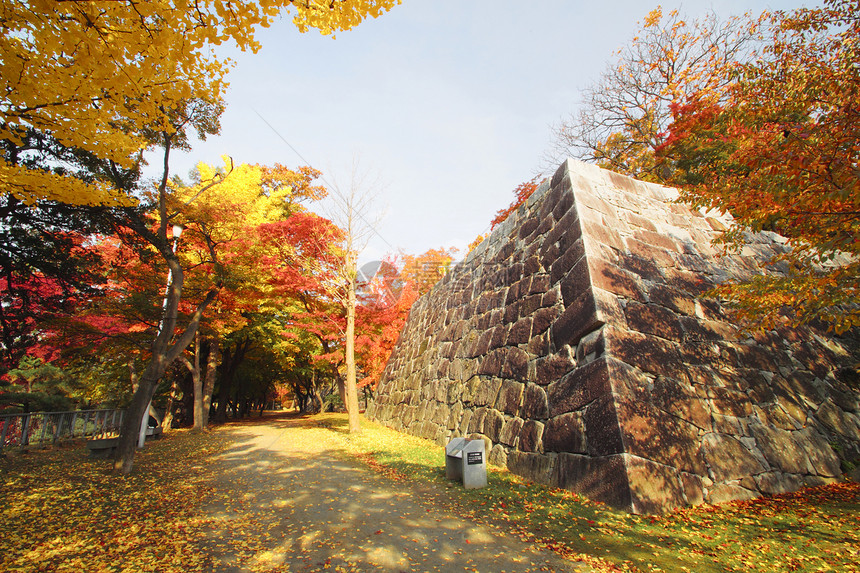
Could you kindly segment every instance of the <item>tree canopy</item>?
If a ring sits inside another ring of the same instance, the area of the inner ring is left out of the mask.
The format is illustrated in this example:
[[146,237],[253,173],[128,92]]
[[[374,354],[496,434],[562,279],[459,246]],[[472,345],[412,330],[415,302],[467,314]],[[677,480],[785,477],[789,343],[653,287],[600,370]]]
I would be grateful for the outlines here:
[[823,320],[839,333],[860,324],[860,134],[860,10],[855,1],[829,0],[822,7],[774,13],[766,19],[768,35],[761,51],[748,62],[731,62],[715,70],[722,80],[720,89],[697,89],[673,104],[673,121],[658,154],[682,190],[682,198],[697,207],[729,212],[737,225],[722,238],[727,245],[742,245],[750,232],[774,231],[788,238],[790,249],[773,262],[780,272],[758,276],[747,283],[726,285],[716,292],[738,303],[742,316],[763,326]]
[[268,26],[281,11],[294,11],[294,23],[302,33],[313,26],[325,34],[354,27],[368,16],[376,17],[396,4],[399,0],[352,0],[333,2],[278,0],[122,0],[109,2],[89,0],[0,0],[0,92],[0,139],[4,147],[4,159],[0,163],[0,189],[31,205],[42,198],[77,204],[128,204],[130,199],[111,186],[83,177],[72,177],[64,164],[32,165],[32,157],[41,151],[27,144],[27,132],[45,133],[65,149],[80,149],[128,169],[141,161],[141,152],[152,143],[151,133],[176,132],[176,116],[181,114],[187,102],[197,100],[219,105],[227,85],[225,77],[232,63],[216,56],[212,48],[230,41],[243,50],[259,50],[255,29]]
[[662,165],[658,168],[654,152],[664,141],[667,129],[672,120],[671,105],[691,93],[719,89],[729,80],[718,72],[727,64],[744,60],[755,47],[761,19],[748,14],[723,20],[715,12],[697,20],[688,20],[677,9],[665,14],[659,6],[650,12],[640,25],[640,29],[627,45],[618,50],[598,80],[584,89],[578,111],[554,125],[551,149],[544,156],[544,170],[554,170],[567,156],[595,163],[604,168],[645,180],[660,181],[664,179]]

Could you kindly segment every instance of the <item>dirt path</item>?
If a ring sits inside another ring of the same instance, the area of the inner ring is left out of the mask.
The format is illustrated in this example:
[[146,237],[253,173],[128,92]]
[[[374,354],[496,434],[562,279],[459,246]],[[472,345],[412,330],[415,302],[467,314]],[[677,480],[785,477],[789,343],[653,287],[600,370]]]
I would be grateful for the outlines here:
[[541,552],[517,538],[454,514],[432,500],[445,491],[431,485],[424,488],[393,481],[339,454],[331,434],[303,418],[279,418],[218,429],[229,436],[232,445],[211,462],[218,467],[205,469],[218,475],[214,500],[204,510],[216,524],[204,550],[216,557],[215,570],[226,572],[253,571],[478,571],[485,572],[580,571],[581,564],[566,561],[552,552]]

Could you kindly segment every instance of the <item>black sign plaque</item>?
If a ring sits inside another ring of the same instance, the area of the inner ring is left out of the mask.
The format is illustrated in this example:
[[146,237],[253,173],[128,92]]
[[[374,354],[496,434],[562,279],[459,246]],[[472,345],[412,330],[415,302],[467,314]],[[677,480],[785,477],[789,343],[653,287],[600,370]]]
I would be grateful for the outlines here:
[[482,456],[482,452],[478,451],[479,452],[467,452],[467,465],[474,465],[481,464],[483,461]]

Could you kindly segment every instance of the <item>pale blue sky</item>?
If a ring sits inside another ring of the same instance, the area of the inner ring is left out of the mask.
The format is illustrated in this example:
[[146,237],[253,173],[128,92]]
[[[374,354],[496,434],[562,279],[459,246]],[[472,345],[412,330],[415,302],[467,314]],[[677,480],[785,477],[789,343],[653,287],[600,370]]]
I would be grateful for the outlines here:
[[[615,52],[632,38],[639,22],[656,4],[638,1],[520,0],[406,0],[390,12],[332,40],[313,31],[300,35],[286,17],[258,36],[264,48],[257,54],[228,52],[238,63],[231,76],[221,135],[196,144],[191,154],[176,155],[171,170],[183,176],[199,161],[218,163],[222,154],[230,154],[236,162],[272,164],[278,162],[294,167],[308,163],[323,171],[325,179],[347,185],[354,156],[359,158],[361,167],[378,175],[383,184],[376,204],[385,214],[361,259],[370,261],[398,248],[415,255],[431,248],[457,246],[462,257],[469,242],[488,229],[495,212],[511,203],[513,188],[532,177],[550,140],[550,126],[576,109],[580,90],[596,80]],[[715,0],[662,5],[666,11],[676,7],[692,18],[712,9],[722,18],[745,11],[797,7],[801,2]],[[304,161],[282,141],[281,136],[304,157]]]

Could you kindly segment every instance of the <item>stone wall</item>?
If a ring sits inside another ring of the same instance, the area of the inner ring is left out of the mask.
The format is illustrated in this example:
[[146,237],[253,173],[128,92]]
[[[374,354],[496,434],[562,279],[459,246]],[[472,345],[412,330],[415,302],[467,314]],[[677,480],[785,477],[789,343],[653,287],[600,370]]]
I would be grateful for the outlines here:
[[763,272],[762,262],[786,247],[781,236],[760,234],[737,256],[719,256],[710,242],[730,221],[704,214],[674,202],[677,190],[642,182],[570,160],[455,269],[414,305],[367,415],[394,428],[443,443],[456,435],[485,438],[492,462],[533,480],[566,488],[631,512],[651,513],[682,505],[747,498],[831,482],[841,474],[840,459],[855,460],[860,454],[860,402],[851,366],[857,362],[856,348],[847,339],[829,338],[807,329],[742,336],[717,302],[700,297],[713,283]]

